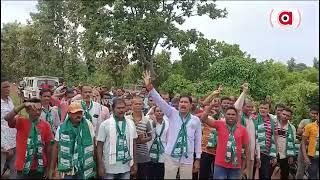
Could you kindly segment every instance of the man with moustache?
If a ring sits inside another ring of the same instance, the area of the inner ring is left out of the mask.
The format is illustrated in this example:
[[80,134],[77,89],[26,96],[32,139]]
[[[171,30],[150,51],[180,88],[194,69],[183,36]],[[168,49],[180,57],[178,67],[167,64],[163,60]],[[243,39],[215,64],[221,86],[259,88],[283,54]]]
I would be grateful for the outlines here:
[[[240,179],[241,173],[241,167],[242,165],[241,160],[241,156],[242,146],[245,150],[246,157],[249,157],[250,152],[248,134],[245,128],[237,122],[238,120],[238,114],[237,109],[231,106],[225,109],[225,121],[213,121],[208,119],[208,115],[214,104],[213,102],[209,107],[201,117],[202,122],[207,124],[211,127],[215,128],[218,134],[217,145],[217,149],[216,153],[220,156],[216,156],[215,160],[214,171],[213,179]],[[244,169],[242,173],[246,176],[248,173],[248,169]],[[249,162],[249,158],[246,161],[246,167],[248,167]]]
[[[257,145],[255,133],[255,127],[254,123],[250,117],[251,117],[254,105],[253,102],[246,98],[247,92],[248,94],[249,84],[245,82],[242,86],[242,92],[238,99],[237,100],[234,105],[235,107],[238,111],[240,115],[240,124],[245,127],[248,133],[249,139],[250,154],[249,161],[249,167],[245,167],[246,163],[243,161],[242,169],[243,168],[247,168],[248,170],[248,179],[252,179],[253,177],[253,173],[254,161],[256,158],[256,166],[260,168],[260,149],[258,145]],[[246,159],[244,152],[242,152],[242,158]]]
[[1,77],[1,171],[0,173],[2,174],[6,164],[9,166],[10,174],[10,178],[15,180],[16,176],[16,171],[14,166],[16,155],[16,133],[17,133],[16,129],[12,128],[9,127],[8,123],[4,118],[6,115],[14,109],[14,105],[12,100],[10,96],[10,85],[9,81],[5,77]]
[[271,170],[270,161],[271,161],[272,166],[275,166],[277,162],[276,153],[277,155],[276,141],[278,133],[277,123],[275,121],[269,114],[270,103],[263,101],[260,104],[259,108],[259,112],[256,116],[252,116],[252,119],[255,125],[256,135],[257,142],[260,148],[260,159],[261,165],[259,171],[259,175],[260,179],[270,179],[272,174]]
[[[87,85],[83,85],[80,90],[81,90],[81,100],[79,101],[74,101],[80,103],[82,108],[83,109],[85,118],[90,121],[93,125],[95,130],[95,134],[97,134],[99,129],[99,125],[101,124],[104,119],[102,119],[102,105],[99,103],[93,101],[93,90],[91,86]],[[105,116],[107,117],[110,115],[108,114]]]
[[[180,96],[179,106],[179,110],[177,110],[166,102],[153,87],[151,80],[150,72],[144,72],[143,79],[146,87],[149,92],[149,96],[153,99],[156,105],[160,107],[160,108],[169,119],[169,124],[167,141],[167,145],[165,149],[164,159],[165,165],[165,179],[175,179],[179,168],[180,179],[192,179],[193,166],[195,172],[199,171],[200,164],[201,148],[201,138],[202,134],[201,129],[201,123],[198,117],[195,116],[190,113],[192,98],[189,96]],[[196,156],[194,160],[193,156],[195,151]]]
[[115,98],[112,104],[113,112],[113,116],[112,116],[101,124],[97,138],[97,149],[98,171],[99,177],[110,179],[130,179],[130,170],[132,174],[136,174],[137,170],[136,157],[136,146],[137,134],[135,125],[133,121],[125,118],[126,105],[123,99]]
[[91,122],[83,116],[83,110],[78,102],[74,102],[69,105],[68,111],[68,115],[65,121],[59,126],[55,135],[55,141],[52,148],[52,160],[50,165],[49,178],[52,178],[54,168],[57,161],[58,158],[58,163],[57,168],[60,178],[69,179],[86,179],[95,177],[96,173],[95,151],[95,135],[94,128]]
[[[50,159],[50,155],[51,151],[50,144],[53,138],[49,123],[44,120],[40,118],[41,112],[41,99],[33,98],[16,107],[3,118],[7,121],[10,128],[14,128],[17,130],[16,147],[16,163],[17,177],[24,179],[32,178],[39,179],[47,176],[48,166]],[[21,115],[16,115],[24,108],[25,108],[29,116],[28,118]]]

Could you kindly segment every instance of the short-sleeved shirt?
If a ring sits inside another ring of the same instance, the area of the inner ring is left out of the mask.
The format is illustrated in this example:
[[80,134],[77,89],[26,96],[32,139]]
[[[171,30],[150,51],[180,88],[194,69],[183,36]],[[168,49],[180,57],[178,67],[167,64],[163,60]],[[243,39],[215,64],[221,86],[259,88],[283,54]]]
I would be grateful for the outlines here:
[[317,122],[313,122],[313,123],[308,124],[305,126],[303,136],[307,137],[307,140],[309,140],[308,149],[307,155],[314,157],[316,152],[316,147],[319,136],[319,126]]
[[7,100],[1,99],[1,148],[8,150],[16,147],[16,134],[17,132],[15,128],[9,128],[8,123],[4,118],[6,115],[14,109],[14,105],[12,100],[9,96]]
[[[142,134],[146,135],[148,133],[152,134],[152,130],[150,122],[145,116],[142,116],[142,118],[140,122],[135,122],[132,115],[130,115],[125,117],[127,118],[125,119],[129,119],[136,123],[135,124],[136,126],[137,135]],[[136,155],[136,159],[137,163],[142,163],[151,161],[149,154],[149,151],[147,143],[137,143]]]
[[278,134],[277,145],[277,149],[280,159],[283,159],[287,157],[286,151],[287,145],[287,140],[288,130],[289,126],[291,126],[294,138],[295,139],[296,130],[294,126],[288,123],[283,127],[282,128],[279,122],[278,127]]
[[[18,115],[14,117],[15,123],[12,128],[16,128],[17,129],[16,148],[16,169],[19,171],[23,170],[24,165],[25,161],[25,157],[27,146],[27,140],[29,136],[31,127],[32,127],[32,123],[28,118]],[[50,145],[50,143],[53,139],[53,135],[51,131],[49,123],[44,120],[40,120],[38,124],[37,123],[37,128],[42,140],[45,145],[45,147],[42,152],[43,154],[43,162],[45,168],[47,165],[47,157],[45,153],[46,147]],[[34,171],[37,167],[37,165],[36,156],[33,161],[30,169]]]
[[303,129],[306,125],[312,122],[310,119],[305,119],[301,120],[301,122],[299,124],[298,128],[299,128]]
[[[111,117],[110,118],[102,122],[99,128],[99,131],[97,137],[97,141],[104,142],[103,153],[103,159],[106,172],[112,174],[125,173],[129,171],[130,171],[130,164],[129,162],[124,164],[123,163],[118,161],[114,164],[110,165],[109,157],[110,147],[110,131],[111,121],[114,120],[111,115]],[[128,121],[132,123],[132,125],[126,125],[126,135],[128,146],[131,138],[136,139],[137,137],[136,129],[134,124],[132,121]],[[122,126],[122,122],[120,121],[119,120],[119,124],[120,128]],[[134,132],[134,134],[130,136],[130,132]],[[115,137],[118,134],[114,134]],[[129,128],[133,127],[132,128],[132,129]]]
[[[58,107],[54,106],[55,107],[49,107],[49,111],[51,115],[53,122],[54,127],[54,131],[53,133],[57,132],[56,131],[56,130],[60,124],[61,120],[60,122],[60,117],[58,111]],[[46,118],[46,114],[44,110],[41,113],[40,117],[42,118],[40,119],[43,119],[49,122]]]
[[246,128],[241,125],[238,122],[236,125],[237,127],[234,133],[235,141],[236,141],[237,155],[238,165],[233,167],[232,160],[228,164],[225,160],[225,156],[227,151],[227,144],[229,137],[229,131],[228,129],[225,121],[213,121],[212,124],[215,129],[216,127],[217,133],[218,131],[217,147],[216,151],[215,164],[221,166],[225,168],[240,168],[241,166],[241,153],[243,145],[245,144],[249,145],[249,139],[248,134]]

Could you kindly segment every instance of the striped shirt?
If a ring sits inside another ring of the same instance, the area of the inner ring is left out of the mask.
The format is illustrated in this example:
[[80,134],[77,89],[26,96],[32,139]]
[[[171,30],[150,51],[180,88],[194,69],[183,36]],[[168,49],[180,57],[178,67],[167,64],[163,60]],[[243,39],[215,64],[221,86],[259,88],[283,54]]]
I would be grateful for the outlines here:
[[[137,134],[144,134],[144,137],[146,137],[148,133],[151,133],[152,131],[151,125],[149,119],[144,116],[143,116],[141,121],[140,122],[136,122],[132,116],[133,115],[128,115],[130,116],[126,116],[126,119],[130,119],[134,121],[132,122],[135,122]],[[142,143],[144,144],[137,143],[136,155],[136,159],[137,163],[142,163],[151,161],[149,154],[149,151],[147,143]]]
[[[271,145],[271,138],[272,134],[271,125],[271,120],[272,120],[269,116],[265,118],[263,118],[264,122],[265,129],[266,133],[266,151],[261,153],[268,154],[269,154],[269,152]],[[277,125],[278,124],[274,122],[274,132],[278,131]]]

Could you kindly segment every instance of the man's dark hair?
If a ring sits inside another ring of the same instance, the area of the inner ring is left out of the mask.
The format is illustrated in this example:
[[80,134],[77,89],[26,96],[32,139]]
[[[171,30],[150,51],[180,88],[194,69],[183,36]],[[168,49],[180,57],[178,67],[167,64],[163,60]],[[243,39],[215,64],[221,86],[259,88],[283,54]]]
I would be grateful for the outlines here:
[[44,93],[49,92],[50,92],[51,96],[53,94],[52,90],[47,88],[43,88],[45,89],[41,89],[40,94],[41,97]]
[[227,112],[229,110],[234,110],[236,113],[237,115],[238,113],[237,109],[233,106],[230,106],[226,108],[225,112]]
[[319,114],[319,106],[315,105],[313,105],[310,109],[310,111],[317,111]]
[[225,100],[231,101],[230,97],[225,96],[221,98],[221,102]]
[[41,100],[38,98],[33,98],[25,100],[25,102],[36,103],[41,103]]
[[286,108],[286,106],[282,103],[278,103],[277,105],[276,103],[275,109],[279,108],[277,107],[282,108]]
[[285,108],[282,110],[284,110],[291,113],[292,115],[293,113],[293,112],[290,108],[285,106],[286,107],[282,107]]
[[188,95],[181,95],[179,99],[180,100],[182,98],[188,98],[189,102],[192,103],[192,97]]
[[1,83],[4,82],[9,81],[9,79],[3,76],[1,76]]
[[86,87],[91,87],[92,89],[92,86],[87,84],[83,84],[85,85],[81,85],[79,88],[79,89],[82,93],[83,89],[83,87],[88,86]]
[[125,100],[121,98],[117,98],[117,97],[113,99],[112,108],[114,110],[117,104],[121,104],[122,103],[126,105],[125,101],[123,101]]

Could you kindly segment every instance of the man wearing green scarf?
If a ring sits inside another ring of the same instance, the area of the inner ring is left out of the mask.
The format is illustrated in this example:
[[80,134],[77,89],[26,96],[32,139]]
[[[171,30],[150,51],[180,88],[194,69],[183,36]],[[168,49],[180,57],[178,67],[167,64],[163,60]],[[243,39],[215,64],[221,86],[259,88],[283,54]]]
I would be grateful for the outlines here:
[[[202,152],[200,162],[199,179],[207,179],[213,176],[214,164],[216,154],[217,138],[217,134],[216,129],[212,128],[206,124],[202,122]],[[213,105],[209,115],[208,118],[212,120],[224,120],[224,118],[220,119],[220,115],[219,111],[221,107],[220,106],[221,103],[219,98],[218,97],[221,92],[222,88],[219,89],[214,91],[212,102]]]
[[96,170],[95,153],[95,138],[94,129],[92,124],[89,120],[85,119],[83,115],[83,111],[80,104],[76,102],[74,102],[69,105],[68,111],[68,115],[64,122],[58,128],[55,137],[55,141],[53,145],[52,160],[50,166],[50,178],[52,178],[53,170],[58,158],[58,164],[57,168],[59,173],[60,178],[64,178],[66,179],[70,178],[83,179],[94,178]]
[[[145,85],[149,93],[149,95],[160,108],[169,119],[169,124],[167,142],[164,155],[165,157],[165,179],[175,179],[179,168],[180,179],[192,179],[192,172],[198,172],[200,167],[201,145],[201,140],[202,134],[201,127],[201,123],[198,117],[195,116],[190,113],[192,98],[189,96],[180,96],[179,106],[179,110],[177,110],[166,102],[153,87],[151,81],[151,77],[150,72],[145,72],[143,77]],[[194,153],[196,154],[194,159]]]
[[[41,110],[41,103],[40,99],[33,98],[16,107],[3,118],[7,121],[10,128],[17,128],[16,147],[16,166],[18,177],[23,179],[32,178],[39,179],[47,176],[47,165],[50,160],[50,143],[53,139],[53,135],[51,131],[49,123],[44,120],[40,118]],[[16,115],[24,108],[25,108],[29,116],[29,118],[20,115]]]
[[[99,127],[100,125],[105,119],[102,119],[102,105],[99,103],[93,101],[93,90],[91,86],[87,85],[82,85],[80,91],[81,89],[81,100],[79,101],[75,101],[80,103],[83,110],[84,115],[86,119],[90,121],[93,125],[95,130],[95,134],[98,134]],[[109,115],[105,115],[108,117],[109,117]]]
[[97,150],[98,172],[99,178],[112,179],[130,179],[130,174],[134,175],[137,173],[136,154],[136,144],[137,136],[136,127],[133,121],[125,118],[126,105],[123,99],[118,98],[114,98],[112,103],[113,115],[108,119],[101,124],[97,138]]
[[60,117],[58,112],[58,108],[55,106],[52,107],[51,105],[51,101],[52,91],[49,89],[41,89],[40,94],[41,101],[42,107],[41,118],[45,120],[49,123],[53,134],[55,134],[56,130],[60,124]]
[[[246,98],[249,89],[249,85],[248,83],[244,83],[241,87],[242,88],[242,92],[238,99],[237,100],[234,105],[237,110],[238,110],[240,117],[239,121],[241,125],[245,127],[248,133],[249,137],[250,157],[248,157],[250,161],[249,167],[245,167],[245,161],[243,161],[242,168],[247,168],[248,170],[248,174],[247,179],[252,179],[253,177],[254,161],[256,158],[256,166],[259,167],[260,165],[260,150],[258,145],[257,147],[257,143],[255,133],[255,128],[254,123],[250,117],[251,117],[253,110],[254,105],[253,102]],[[246,159],[244,152],[242,152],[242,158]]]
[[280,164],[281,174],[281,179],[288,179],[289,173],[289,168],[293,163],[293,159],[296,154],[295,146],[296,134],[296,130],[294,126],[290,123],[291,115],[292,117],[292,112],[289,108],[285,107],[282,112],[280,117],[280,121],[278,125],[278,134],[279,136],[277,140],[277,145],[278,159]]
[[[246,157],[249,157],[250,151],[249,146],[249,141],[248,134],[246,130],[243,126],[238,123],[238,113],[236,108],[232,107],[226,108],[225,115],[225,121],[213,121],[208,118],[209,110],[213,107],[213,102],[201,117],[202,122],[207,124],[211,127],[216,129],[218,134],[216,154],[215,162],[213,179],[240,179],[241,175],[241,168],[242,162],[241,153],[243,146],[245,150]],[[248,175],[248,169],[244,169],[242,173],[246,176]],[[249,164],[249,158],[246,158],[246,168]]]
[[164,179],[164,159],[163,155],[166,144],[167,138],[166,140],[169,123],[169,122],[163,118],[164,114],[163,113],[159,107],[155,106],[153,109],[154,111],[154,115],[155,119],[152,123],[153,127],[154,128],[152,133],[153,137],[152,143],[149,152],[152,163],[151,164],[151,171],[149,177],[151,179]]
[[256,135],[258,145],[260,148],[260,159],[261,165],[259,169],[259,175],[260,179],[270,179],[272,174],[271,170],[270,161],[272,166],[275,166],[277,162],[276,154],[277,154],[276,142],[278,133],[277,129],[278,129],[277,123],[269,114],[269,110],[270,106],[269,102],[263,101],[260,104],[259,109],[259,113],[256,115],[251,117],[255,125]]

